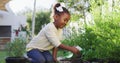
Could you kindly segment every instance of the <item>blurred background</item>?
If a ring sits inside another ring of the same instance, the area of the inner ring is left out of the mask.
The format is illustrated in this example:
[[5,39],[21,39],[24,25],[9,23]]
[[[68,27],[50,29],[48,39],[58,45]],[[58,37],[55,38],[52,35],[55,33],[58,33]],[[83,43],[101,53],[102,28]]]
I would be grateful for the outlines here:
[[[120,52],[119,54],[120,48],[120,0],[0,0],[0,61],[1,63],[5,63],[5,57],[7,57],[6,52],[6,48],[5,48],[7,43],[11,42],[17,38],[21,38],[26,41],[27,44],[47,23],[48,23],[52,21],[52,19],[50,18],[52,11],[52,4],[53,6],[56,2],[60,2],[64,3],[66,8],[70,11],[71,15],[70,23],[63,29],[63,35],[64,39],[62,42],[67,45],[74,46],[78,45],[79,46],[82,48],[83,48],[82,55],[82,59],[87,61],[87,60],[95,58],[100,59],[104,59],[106,62],[110,60],[117,61],[119,61],[120,59]],[[65,58],[67,58],[63,56],[69,55],[69,51],[68,53],[65,51],[60,51],[58,55],[59,56],[61,56]]]

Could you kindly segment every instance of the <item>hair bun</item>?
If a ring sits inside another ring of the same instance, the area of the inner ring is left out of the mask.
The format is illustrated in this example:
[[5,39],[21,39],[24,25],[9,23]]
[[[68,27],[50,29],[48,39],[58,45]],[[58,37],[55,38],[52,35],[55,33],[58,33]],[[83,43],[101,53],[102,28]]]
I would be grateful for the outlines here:
[[60,7],[56,7],[56,10],[60,12],[63,12],[63,10],[62,6],[58,6]]
[[53,7],[52,12],[53,10],[52,14],[54,15],[57,14],[66,13],[70,14],[68,10],[68,9],[65,8],[65,4],[63,3],[56,3]]
[[58,11],[59,12],[63,12],[63,10],[64,12],[63,7],[65,7],[64,3],[56,3],[55,8],[54,6],[54,10]]

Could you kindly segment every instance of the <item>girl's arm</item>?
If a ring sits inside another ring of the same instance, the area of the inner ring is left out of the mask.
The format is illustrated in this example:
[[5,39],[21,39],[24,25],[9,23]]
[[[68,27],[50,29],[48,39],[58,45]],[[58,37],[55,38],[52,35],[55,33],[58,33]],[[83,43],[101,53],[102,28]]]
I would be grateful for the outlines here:
[[58,48],[54,47],[52,52],[54,61],[57,62],[57,54]]
[[75,47],[67,46],[63,44],[60,44],[59,47],[60,48],[70,51],[75,54],[79,54],[79,50]]

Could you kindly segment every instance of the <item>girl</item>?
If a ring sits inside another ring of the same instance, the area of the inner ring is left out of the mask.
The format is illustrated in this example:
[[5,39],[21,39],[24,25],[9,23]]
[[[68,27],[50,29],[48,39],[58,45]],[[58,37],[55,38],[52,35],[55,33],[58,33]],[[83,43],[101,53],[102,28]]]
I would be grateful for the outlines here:
[[[62,7],[60,3],[56,3],[54,7],[53,8],[53,16],[54,22],[52,22],[48,24],[39,32],[37,36],[32,39],[27,45],[26,47],[27,51],[27,53],[28,57],[32,59],[31,62],[34,63],[54,63],[52,62],[57,61],[56,56],[57,56],[57,52],[58,48],[60,48],[70,51],[75,54],[77,54],[79,51],[77,48],[69,46],[67,46],[61,43],[60,41],[62,33],[62,28],[65,27],[65,26],[70,19],[70,14],[68,10],[64,7]],[[50,50],[52,49],[53,51],[52,55],[49,51]]]

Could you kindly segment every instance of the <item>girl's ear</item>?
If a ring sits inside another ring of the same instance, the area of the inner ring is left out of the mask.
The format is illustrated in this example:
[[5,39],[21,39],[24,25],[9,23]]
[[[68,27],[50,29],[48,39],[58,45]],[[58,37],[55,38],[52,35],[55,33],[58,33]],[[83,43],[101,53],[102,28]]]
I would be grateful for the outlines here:
[[57,20],[59,16],[58,15],[54,15],[53,17],[56,21]]

